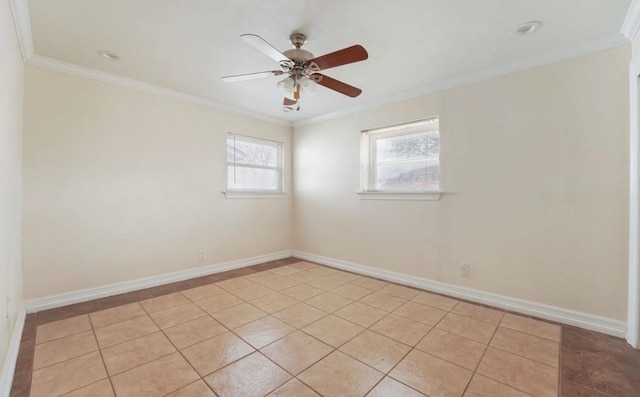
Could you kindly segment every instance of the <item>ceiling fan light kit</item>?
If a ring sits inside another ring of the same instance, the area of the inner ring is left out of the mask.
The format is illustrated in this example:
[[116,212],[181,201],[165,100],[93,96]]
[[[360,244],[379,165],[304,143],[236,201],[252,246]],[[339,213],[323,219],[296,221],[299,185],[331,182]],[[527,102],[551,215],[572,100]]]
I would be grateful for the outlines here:
[[301,48],[307,41],[307,37],[301,33],[294,33],[289,37],[293,48],[282,53],[259,36],[252,34],[241,35],[241,39],[276,61],[280,65],[280,70],[253,73],[238,75],[226,76],[221,79],[226,82],[236,82],[286,74],[288,76],[278,82],[277,86],[284,96],[283,111],[288,112],[294,109],[293,106],[298,105],[295,110],[301,110],[298,101],[302,98],[307,98],[316,94],[316,88],[317,84],[353,98],[360,95],[362,90],[319,73],[319,72],[327,69],[368,59],[368,54],[362,46],[356,45],[315,58],[312,53]]

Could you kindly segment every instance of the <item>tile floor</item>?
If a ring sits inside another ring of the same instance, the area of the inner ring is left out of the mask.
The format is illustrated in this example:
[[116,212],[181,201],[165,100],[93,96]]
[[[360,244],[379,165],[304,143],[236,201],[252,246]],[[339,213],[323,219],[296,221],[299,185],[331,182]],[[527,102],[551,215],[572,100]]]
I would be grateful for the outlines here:
[[[294,259],[259,266],[30,315],[27,320],[11,397],[94,396],[98,397],[225,396],[474,396],[557,396],[561,387],[564,396],[638,396],[640,356],[618,339],[537,320]],[[609,373],[603,367],[616,369]]]

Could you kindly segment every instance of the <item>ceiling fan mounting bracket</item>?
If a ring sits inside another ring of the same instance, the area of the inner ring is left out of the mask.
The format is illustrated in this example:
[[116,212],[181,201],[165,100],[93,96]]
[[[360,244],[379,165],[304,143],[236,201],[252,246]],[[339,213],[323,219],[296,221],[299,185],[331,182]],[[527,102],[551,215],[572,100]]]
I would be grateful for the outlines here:
[[290,37],[290,41],[291,43],[294,48],[299,49],[307,42],[307,36],[301,33],[292,33]]

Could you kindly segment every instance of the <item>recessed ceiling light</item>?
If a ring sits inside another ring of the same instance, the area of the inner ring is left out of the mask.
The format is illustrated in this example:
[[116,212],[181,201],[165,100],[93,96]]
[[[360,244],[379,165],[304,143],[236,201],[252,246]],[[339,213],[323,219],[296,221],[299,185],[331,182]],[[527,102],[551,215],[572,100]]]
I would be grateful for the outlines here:
[[119,55],[115,52],[113,51],[103,50],[99,50],[98,53],[100,56],[108,60],[115,61],[120,59]]
[[515,33],[518,35],[523,35],[535,32],[535,31],[539,30],[542,25],[542,22],[538,21],[530,21],[525,23],[524,23],[519,27],[516,29]]

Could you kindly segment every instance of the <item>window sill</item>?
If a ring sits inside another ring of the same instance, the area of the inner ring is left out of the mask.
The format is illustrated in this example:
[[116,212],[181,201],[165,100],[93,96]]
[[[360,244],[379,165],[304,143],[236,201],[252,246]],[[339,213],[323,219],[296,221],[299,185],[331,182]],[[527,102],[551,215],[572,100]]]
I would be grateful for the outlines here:
[[283,192],[254,191],[231,191],[227,190],[222,192],[227,199],[276,199],[285,197],[285,193]]
[[358,197],[363,200],[390,200],[413,201],[436,201],[440,199],[441,191],[415,192],[368,192],[357,192]]

